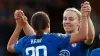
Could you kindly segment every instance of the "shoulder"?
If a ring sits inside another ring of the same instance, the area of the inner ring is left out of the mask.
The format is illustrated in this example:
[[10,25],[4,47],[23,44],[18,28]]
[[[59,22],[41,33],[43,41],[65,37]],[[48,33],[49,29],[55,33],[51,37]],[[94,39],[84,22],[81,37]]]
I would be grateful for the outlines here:
[[100,48],[96,48],[98,49],[94,49],[91,53],[91,56],[100,56]]
[[20,39],[21,40],[26,41],[24,40],[28,40],[32,38],[35,38],[35,35],[31,36],[25,36]]
[[85,41],[81,41],[80,43],[79,41],[79,45],[83,48],[88,48],[92,46],[87,44],[86,45]]
[[66,34],[58,33],[50,33],[51,36],[61,37],[65,37],[69,35],[70,34]]
[[99,52],[100,54],[100,48],[96,48],[98,49],[95,49],[91,52]]

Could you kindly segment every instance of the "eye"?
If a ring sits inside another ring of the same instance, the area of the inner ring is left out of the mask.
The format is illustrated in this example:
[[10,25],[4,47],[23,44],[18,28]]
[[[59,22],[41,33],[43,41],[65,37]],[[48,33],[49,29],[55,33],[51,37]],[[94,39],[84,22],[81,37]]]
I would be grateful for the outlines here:
[[63,20],[67,20],[67,16],[66,18],[65,16]]
[[72,21],[75,19],[73,17],[69,17],[69,20]]

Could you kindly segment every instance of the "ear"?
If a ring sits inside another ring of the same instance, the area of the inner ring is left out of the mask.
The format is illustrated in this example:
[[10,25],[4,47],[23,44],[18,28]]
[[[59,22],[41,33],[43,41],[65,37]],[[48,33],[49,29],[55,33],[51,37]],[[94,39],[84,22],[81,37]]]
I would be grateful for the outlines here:
[[50,24],[49,22],[47,27],[50,28]]
[[62,25],[64,29],[64,24],[62,20]]
[[78,31],[80,28],[80,22],[82,21],[78,21],[77,27],[78,25]]
[[78,21],[78,26],[80,26],[80,24],[81,20]]

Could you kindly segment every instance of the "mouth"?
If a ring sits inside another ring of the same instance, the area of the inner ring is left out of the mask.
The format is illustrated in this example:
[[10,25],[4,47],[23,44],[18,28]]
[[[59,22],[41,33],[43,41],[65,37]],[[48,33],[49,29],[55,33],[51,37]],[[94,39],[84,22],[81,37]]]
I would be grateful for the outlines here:
[[72,27],[68,24],[64,24],[64,28],[69,29],[67,28],[71,28]]

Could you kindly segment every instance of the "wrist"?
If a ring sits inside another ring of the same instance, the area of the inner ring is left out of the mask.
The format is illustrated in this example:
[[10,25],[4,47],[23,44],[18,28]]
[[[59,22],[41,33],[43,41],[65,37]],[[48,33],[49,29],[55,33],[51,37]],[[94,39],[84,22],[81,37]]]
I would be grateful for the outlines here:
[[87,16],[82,16],[82,18],[87,18]]
[[87,18],[90,18],[90,11],[87,16]]
[[17,28],[21,29],[24,28],[19,25],[16,25],[16,29]]
[[90,18],[90,15],[88,15],[87,18]]
[[26,22],[23,28],[24,28],[28,27],[26,26],[30,24],[27,22]]

